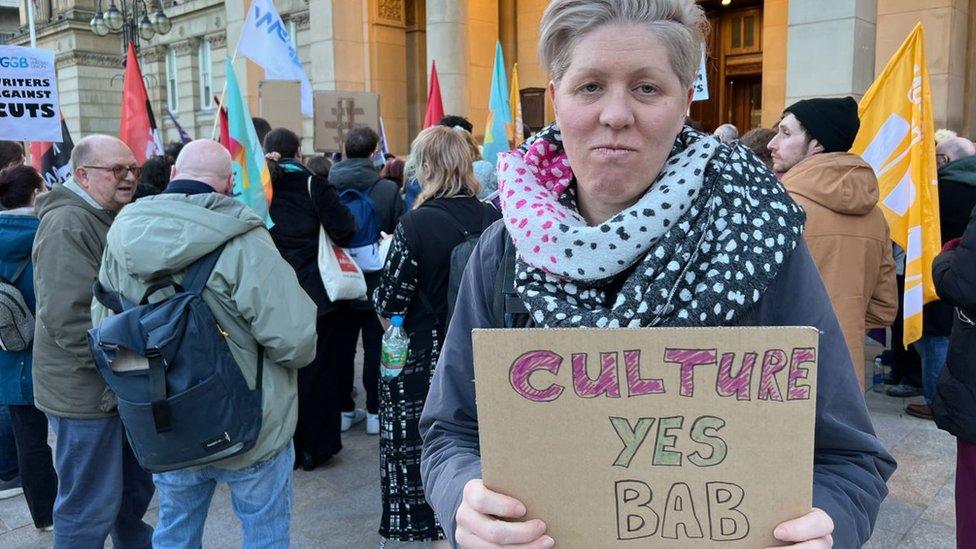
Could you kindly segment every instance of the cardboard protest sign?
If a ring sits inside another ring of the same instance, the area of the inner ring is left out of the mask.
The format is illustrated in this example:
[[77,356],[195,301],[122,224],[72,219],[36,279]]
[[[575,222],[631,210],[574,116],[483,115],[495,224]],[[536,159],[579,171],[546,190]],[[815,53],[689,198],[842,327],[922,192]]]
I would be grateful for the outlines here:
[[268,121],[272,128],[287,128],[295,133],[301,138],[303,134],[302,113],[299,107],[301,99],[301,82],[296,80],[262,80],[259,84],[259,110],[260,116]]
[[314,126],[313,147],[318,152],[341,152],[346,132],[354,128],[367,126],[380,133],[379,93],[366,92],[320,91],[314,94]]
[[688,328],[684,329],[476,330],[473,334],[477,402],[484,482],[488,488],[520,499],[526,506],[529,518],[542,518],[560,548],[629,547],[706,547],[753,548],[778,545],[771,533],[780,522],[804,515],[811,510],[818,334],[815,328]]
[[60,111],[53,51],[43,49],[14,46],[0,46],[0,139],[18,141],[45,141],[56,142],[61,140]]

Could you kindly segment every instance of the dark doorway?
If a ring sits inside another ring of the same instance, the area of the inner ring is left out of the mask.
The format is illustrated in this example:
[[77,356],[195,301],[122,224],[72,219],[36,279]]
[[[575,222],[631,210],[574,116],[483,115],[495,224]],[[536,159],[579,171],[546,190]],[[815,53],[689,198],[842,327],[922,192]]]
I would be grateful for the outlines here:
[[757,126],[761,125],[762,99],[762,88],[761,75],[745,75],[726,79],[726,92],[729,99],[726,120],[736,126],[742,134]]

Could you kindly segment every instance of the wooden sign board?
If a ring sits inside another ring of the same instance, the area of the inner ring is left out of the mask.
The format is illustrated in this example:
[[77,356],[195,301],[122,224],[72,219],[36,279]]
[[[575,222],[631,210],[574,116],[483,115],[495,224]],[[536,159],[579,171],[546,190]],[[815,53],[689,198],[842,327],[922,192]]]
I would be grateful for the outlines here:
[[750,548],[780,545],[771,534],[777,524],[811,511],[818,335],[816,328],[771,328],[688,328],[678,329],[474,330],[473,335],[476,389],[484,483],[488,488],[517,498],[527,505],[528,517],[546,520],[551,535],[561,548],[628,547],[696,548],[709,547]]
[[268,121],[272,128],[286,128],[294,132],[301,138],[303,134],[303,129],[301,107],[301,82],[296,80],[262,80],[259,84],[259,108],[260,116]]
[[380,133],[380,116],[379,93],[369,92],[318,91],[314,95],[314,149],[319,152],[341,152],[345,137],[345,133],[354,128],[367,126]]

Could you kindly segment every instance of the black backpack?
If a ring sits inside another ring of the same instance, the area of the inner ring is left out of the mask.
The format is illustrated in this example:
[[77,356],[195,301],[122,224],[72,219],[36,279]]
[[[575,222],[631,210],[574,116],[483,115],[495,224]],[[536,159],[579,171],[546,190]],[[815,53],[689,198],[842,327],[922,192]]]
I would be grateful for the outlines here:
[[[222,246],[189,265],[181,284],[168,279],[148,288],[139,303],[133,303],[121,294],[108,292],[96,281],[93,289],[95,298],[114,313],[88,332],[89,347],[98,371],[118,399],[118,411],[134,454],[143,468],[155,473],[203,465],[245,452],[256,444],[262,424],[262,387],[264,347],[257,345],[257,368],[255,388],[250,388],[228,345],[228,335],[217,322],[201,294],[222,250]],[[162,301],[151,303],[149,297],[166,288],[173,288],[177,292]]]
[[[449,209],[435,202],[429,202],[420,206],[436,209],[444,213],[446,218],[453,227],[463,235],[463,240],[452,249],[449,266],[448,291],[448,307],[446,323],[442,322],[435,307],[423,291],[418,291],[418,297],[421,303],[434,318],[436,323],[443,333],[453,314],[455,304],[460,287],[461,281],[469,259],[482,234],[495,220],[494,216],[489,215],[492,205],[483,203],[483,210],[480,230],[473,232],[467,229]],[[415,228],[411,223],[410,228],[413,237],[416,242],[421,242]]]

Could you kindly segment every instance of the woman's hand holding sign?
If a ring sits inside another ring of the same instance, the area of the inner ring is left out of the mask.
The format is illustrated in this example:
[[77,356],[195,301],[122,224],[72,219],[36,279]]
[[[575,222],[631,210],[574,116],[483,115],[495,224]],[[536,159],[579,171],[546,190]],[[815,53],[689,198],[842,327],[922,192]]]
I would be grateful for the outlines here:
[[523,549],[548,549],[554,545],[554,540],[546,534],[547,527],[543,521],[536,519],[523,522],[515,522],[526,514],[525,505],[513,498],[492,491],[486,488],[481,479],[471,479],[464,487],[462,501],[456,514],[457,527],[455,537],[460,546],[469,549],[489,549],[499,547],[515,547]]

